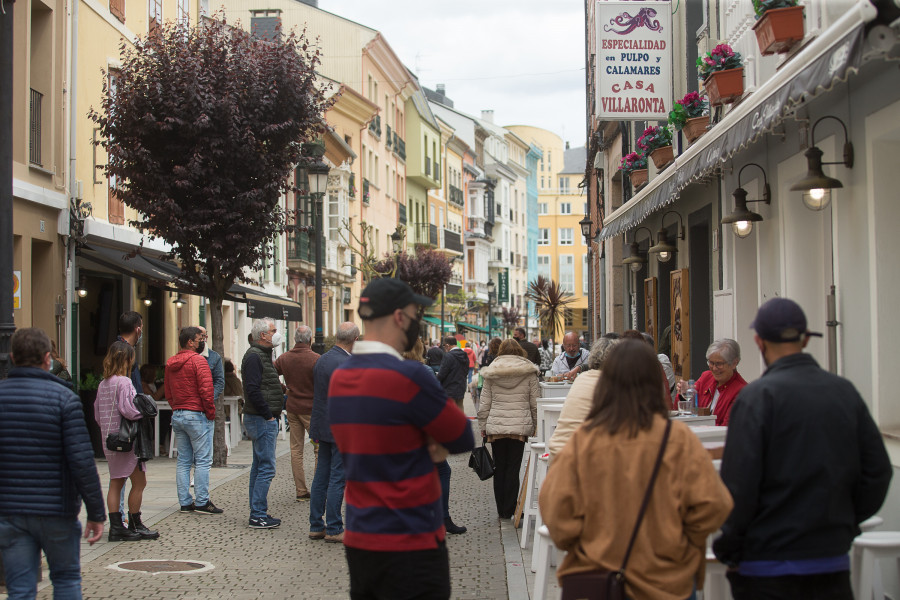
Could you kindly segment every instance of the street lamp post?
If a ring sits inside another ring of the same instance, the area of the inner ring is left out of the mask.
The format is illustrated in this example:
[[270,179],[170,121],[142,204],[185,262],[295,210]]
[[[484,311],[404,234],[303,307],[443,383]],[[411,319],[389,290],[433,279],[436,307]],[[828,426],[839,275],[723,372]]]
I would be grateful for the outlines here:
[[[440,330],[441,332],[439,337],[442,339],[444,335],[445,306],[446,282],[443,286],[441,296],[441,313],[440,317],[441,321]],[[458,257],[454,256],[450,258],[449,263],[452,270],[452,264]]]
[[0,0],[0,62],[0,281],[4,282],[0,296],[0,378],[5,378],[9,365],[9,355],[12,335],[15,331],[13,292],[12,284],[14,275],[13,262],[13,166],[12,150],[13,114],[12,106],[13,94],[13,32],[14,26],[13,1]]
[[492,304],[494,293],[495,288],[495,284],[493,280],[489,279],[487,283],[488,297],[488,312],[487,316],[488,334],[489,341],[492,337]]
[[309,154],[313,161],[307,163],[301,170],[305,171],[308,182],[309,192],[314,201],[315,221],[315,321],[315,328],[314,341],[311,347],[313,351],[321,355],[325,349],[323,329],[322,287],[323,245],[323,227],[322,223],[323,201],[326,192],[329,168],[320,158],[324,152],[324,145],[316,143],[309,146]]
[[588,249],[587,253],[588,283],[588,325],[589,344],[594,342],[594,325],[593,302],[592,262],[593,258],[592,237],[592,227],[593,223],[588,214],[579,223],[581,231]]

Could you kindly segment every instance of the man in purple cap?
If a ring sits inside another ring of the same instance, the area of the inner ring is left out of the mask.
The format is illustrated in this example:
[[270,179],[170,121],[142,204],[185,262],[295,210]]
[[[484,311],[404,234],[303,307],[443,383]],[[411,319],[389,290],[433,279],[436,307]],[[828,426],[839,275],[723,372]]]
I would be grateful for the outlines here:
[[858,524],[876,513],[884,502],[893,470],[878,430],[861,396],[849,381],[820,368],[811,355],[802,353],[811,336],[821,336],[808,330],[804,312],[794,301],[775,297],[761,306],[751,327],[756,331],[755,340],[768,368],[763,375],[742,389],[733,406],[720,475],[734,498],[734,508],[713,546],[717,558],[731,568],[727,574],[735,600],[763,598],[816,598],[853,599],[849,570],[849,552],[854,537],[861,533]]
[[365,323],[365,340],[354,343],[352,355],[332,374],[328,395],[328,416],[333,436],[341,454],[346,476],[346,520],[343,540],[349,568],[351,598],[450,598],[449,560],[445,539],[442,492],[435,464],[445,461],[448,452],[463,453],[475,447],[472,428],[464,413],[450,400],[429,368],[417,361],[403,359],[400,353],[413,348],[419,336],[420,307],[431,305],[432,299],[414,293],[406,283],[390,277],[371,280],[361,294],[358,314]]

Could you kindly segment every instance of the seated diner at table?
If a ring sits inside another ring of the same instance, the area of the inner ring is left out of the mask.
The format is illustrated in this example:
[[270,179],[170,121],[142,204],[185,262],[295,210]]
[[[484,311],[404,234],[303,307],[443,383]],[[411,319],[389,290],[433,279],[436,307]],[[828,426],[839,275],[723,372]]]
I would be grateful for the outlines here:
[[563,350],[554,361],[551,368],[551,375],[561,377],[567,380],[572,380],[580,373],[587,370],[588,351],[580,347],[579,343],[578,336],[575,332],[569,331],[564,336],[562,345]]
[[[716,415],[716,426],[727,426],[732,405],[739,392],[747,383],[737,371],[737,366],[740,361],[740,347],[734,339],[722,338],[714,341],[708,348],[706,354],[707,363],[709,370],[705,371],[696,382],[695,387],[697,394],[697,406],[701,408],[710,407],[710,414]],[[689,384],[681,379],[678,383],[678,396],[680,401],[685,399],[683,395]]]

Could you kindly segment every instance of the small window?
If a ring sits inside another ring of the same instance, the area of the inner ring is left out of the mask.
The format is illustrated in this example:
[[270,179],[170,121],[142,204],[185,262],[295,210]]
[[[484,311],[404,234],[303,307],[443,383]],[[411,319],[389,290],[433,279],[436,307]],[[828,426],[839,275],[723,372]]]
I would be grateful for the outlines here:
[[570,192],[569,181],[569,177],[561,177],[559,180],[559,194],[569,194]]
[[537,255],[537,272],[539,276],[542,276],[546,279],[551,279],[552,277],[551,266],[550,261],[551,257],[548,255]]
[[573,245],[573,228],[559,228],[559,245],[564,246],[569,246]]
[[559,255],[559,268],[560,272],[559,277],[559,284],[562,291],[574,293],[574,255]]
[[568,215],[572,214],[571,207],[571,202],[560,202],[559,207],[559,214],[564,215]]
[[539,231],[538,246],[548,246],[551,244],[551,240],[550,229],[546,228],[540,228]]
[[159,29],[163,22],[162,0],[149,0],[149,34],[155,34]]
[[548,204],[546,203],[538,203],[538,215],[547,215],[548,213]]

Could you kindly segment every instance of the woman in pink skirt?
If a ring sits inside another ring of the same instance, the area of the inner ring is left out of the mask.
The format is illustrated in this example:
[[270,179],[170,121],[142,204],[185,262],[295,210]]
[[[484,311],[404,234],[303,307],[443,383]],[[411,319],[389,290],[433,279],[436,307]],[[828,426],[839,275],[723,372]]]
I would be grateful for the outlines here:
[[[141,507],[143,491],[146,485],[145,463],[139,460],[133,451],[122,452],[110,451],[104,444],[104,452],[108,462],[110,483],[107,499],[110,524],[108,541],[133,541],[159,538],[159,532],[147,529],[141,521]],[[121,417],[132,420],[140,419],[142,415],[133,403],[136,393],[130,377],[136,354],[131,345],[123,341],[116,341],[111,345],[103,362],[103,379],[99,385],[95,407],[95,419],[100,426],[104,441],[110,432],[119,431]],[[119,510],[120,498],[125,479],[131,477],[131,490],[128,496],[128,528],[123,525],[123,516]]]

